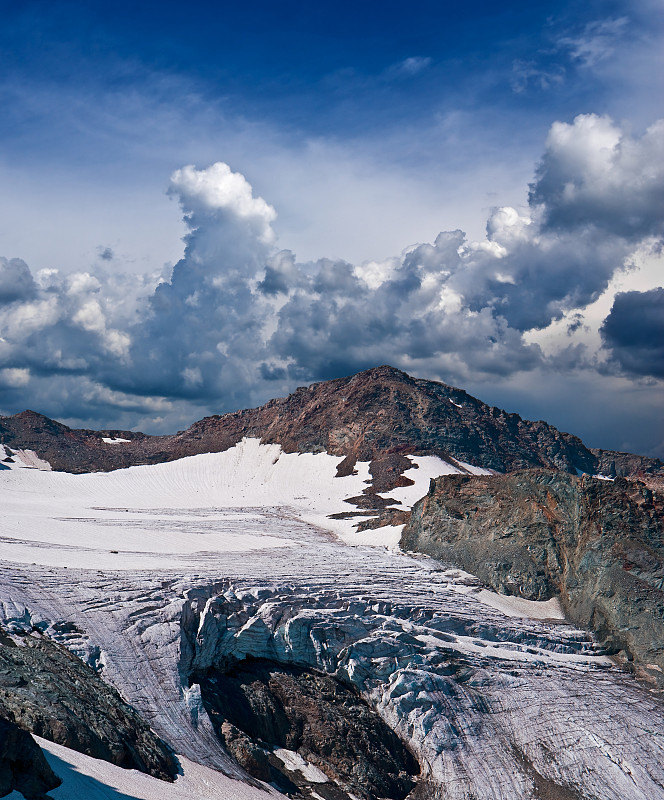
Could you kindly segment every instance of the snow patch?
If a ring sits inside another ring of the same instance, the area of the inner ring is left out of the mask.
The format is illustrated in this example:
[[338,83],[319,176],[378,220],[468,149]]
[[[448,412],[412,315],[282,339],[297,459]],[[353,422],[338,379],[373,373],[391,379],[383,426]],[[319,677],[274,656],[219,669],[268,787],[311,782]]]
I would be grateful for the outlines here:
[[398,508],[402,510],[410,510],[416,502],[426,495],[429,489],[430,480],[444,475],[469,473],[475,475],[486,475],[495,474],[494,470],[489,470],[450,458],[449,461],[433,456],[411,456],[407,458],[415,465],[402,474],[413,481],[412,485],[397,488],[379,495],[385,499],[391,498],[395,500]]
[[[12,450],[13,454],[14,463],[6,463],[5,465],[10,467],[10,469],[34,469],[42,471],[51,471],[52,468],[49,462],[39,457],[33,450],[27,449]],[[2,457],[6,458],[6,451],[2,447]]]
[[399,550],[399,544],[401,537],[403,526],[387,526],[366,530],[358,532],[346,533],[341,534],[340,537],[345,543],[358,546],[365,546],[384,547],[389,550]]
[[[55,800],[106,800],[123,797],[127,800],[211,800],[215,798],[225,798],[235,800],[268,800],[285,796],[266,785],[264,789],[256,788],[227,776],[208,767],[197,764],[182,756],[177,756],[183,771],[172,784],[134,770],[121,768],[102,760],[96,759],[38,737],[33,736],[43,751],[50,766],[62,781],[62,785],[48,793]],[[7,796],[7,800],[23,800],[23,795],[16,791]]]
[[273,752],[282,762],[289,771],[299,771],[308,782],[315,783],[324,783],[328,782],[327,776],[318,768],[314,765],[308,762],[297,752],[281,748],[276,748]]
[[475,465],[471,464],[467,462],[463,462],[455,459],[450,459],[460,466],[462,470],[473,475],[493,475],[498,474],[495,470],[479,467]]
[[102,441],[108,444],[115,444],[127,442],[130,442],[131,440],[118,437],[115,438],[111,437],[102,437]]
[[449,462],[434,456],[407,456],[414,466],[404,472],[403,476],[413,481],[412,485],[397,488],[379,495],[385,499],[391,498],[395,500],[398,508],[402,510],[410,510],[414,504],[428,492],[431,479],[444,475],[462,473],[460,469]]
[[545,620],[566,620],[558,596],[545,601],[533,601],[513,596],[498,594],[489,590],[484,589],[475,595],[478,600],[502,612],[507,616]]

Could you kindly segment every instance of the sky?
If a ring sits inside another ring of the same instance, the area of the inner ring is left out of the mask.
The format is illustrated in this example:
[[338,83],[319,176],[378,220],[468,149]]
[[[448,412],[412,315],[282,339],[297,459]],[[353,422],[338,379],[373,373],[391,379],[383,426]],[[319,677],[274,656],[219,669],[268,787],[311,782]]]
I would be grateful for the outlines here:
[[452,3],[429,0],[375,3],[229,2],[34,2],[0,3],[0,100],[0,415],[30,408],[76,426],[172,432],[205,415],[254,406],[306,384],[389,363],[417,376],[457,385],[488,402],[579,435],[588,445],[664,457],[664,255],[663,7],[653,0],[527,3]]

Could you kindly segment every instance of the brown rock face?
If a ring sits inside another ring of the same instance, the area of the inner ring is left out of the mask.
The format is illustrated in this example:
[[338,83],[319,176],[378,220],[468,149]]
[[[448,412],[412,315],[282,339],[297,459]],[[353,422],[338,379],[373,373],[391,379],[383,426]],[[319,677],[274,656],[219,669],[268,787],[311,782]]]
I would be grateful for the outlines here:
[[[0,419],[0,443],[12,449],[32,449],[57,470],[80,472],[115,469],[138,464],[165,462],[193,454],[224,451],[246,436],[261,438],[264,442],[280,444],[286,452],[326,452],[345,457],[339,474],[348,474],[357,459],[371,461],[374,491],[381,492],[400,484],[407,454],[433,455],[459,460],[501,472],[540,466],[572,472],[579,470],[595,474],[604,462],[619,474],[659,475],[664,480],[664,467],[659,461],[635,456],[621,459],[622,454],[589,451],[578,438],[558,430],[542,421],[530,422],[479,401],[462,390],[438,382],[416,379],[387,365],[350,376],[301,388],[287,398],[272,400],[262,407],[203,419],[185,431],[169,436],[154,436],[124,431],[74,430],[31,411]],[[129,439],[119,444],[106,444],[101,437]]]
[[[415,784],[413,776],[419,773],[419,765],[398,738],[355,692],[326,674],[258,659],[239,662],[228,672],[211,671],[200,680],[203,701],[218,734],[239,763],[253,776],[276,785],[291,797],[322,797],[326,800],[349,800],[353,797],[369,800],[376,798],[403,800]],[[279,756],[281,747],[300,757],[299,762],[291,759],[286,762]],[[312,775],[305,762],[315,767],[319,775]]]
[[62,782],[53,772],[47,762],[42,751],[30,734],[8,720],[0,718],[0,798],[16,790],[29,800],[46,800],[46,792],[59,786]]
[[612,652],[623,651],[643,674],[664,688],[664,500],[642,483],[617,479],[613,482],[584,476],[580,478],[556,471],[530,470],[495,476],[444,476],[433,481],[428,495],[416,504],[401,539],[403,549],[420,551],[468,570],[497,591],[539,601],[558,594],[572,621],[595,630]]

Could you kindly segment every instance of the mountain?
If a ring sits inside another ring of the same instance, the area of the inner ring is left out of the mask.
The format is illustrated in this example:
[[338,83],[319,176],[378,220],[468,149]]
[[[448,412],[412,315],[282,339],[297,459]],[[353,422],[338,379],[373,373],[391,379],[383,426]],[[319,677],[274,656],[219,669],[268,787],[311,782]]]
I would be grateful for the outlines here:
[[291,799],[498,800],[664,800],[664,707],[662,697],[662,463],[650,458],[588,449],[577,437],[486,405],[461,390],[382,366],[351,377],[319,383],[255,409],[207,418],[172,436],[73,429],[31,411],[0,419],[0,720],[0,790],[15,788],[36,799],[59,781],[58,800],[111,795],[152,800]]
[[259,408],[206,417],[185,430],[168,436],[150,436],[129,431],[109,430],[97,431],[72,429],[30,410],[0,420],[0,443],[11,449],[29,449],[51,464],[53,469],[77,473],[122,468],[139,464],[154,464],[203,453],[226,451],[245,437],[259,438],[265,443],[278,443],[285,452],[327,453],[346,457],[339,474],[350,473],[357,461],[370,461],[374,491],[385,491],[394,485],[402,471],[410,465],[403,457],[409,455],[429,455],[501,472],[534,467],[544,467],[593,474],[606,470],[617,475],[664,479],[664,465],[657,459],[588,449],[579,438],[541,421],[531,422],[480,401],[463,391],[438,382],[413,378],[393,367],[381,366],[347,377],[302,387],[288,397],[272,400]]

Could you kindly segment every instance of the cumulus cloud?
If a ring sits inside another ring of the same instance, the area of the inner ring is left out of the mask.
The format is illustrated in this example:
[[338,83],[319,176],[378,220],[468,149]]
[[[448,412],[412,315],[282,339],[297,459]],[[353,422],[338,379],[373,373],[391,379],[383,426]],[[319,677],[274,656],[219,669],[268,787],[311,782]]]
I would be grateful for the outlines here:
[[639,376],[645,376],[664,379],[664,288],[659,287],[652,290],[643,292],[635,291],[617,293],[610,313],[605,320],[600,331],[605,346],[610,349],[611,365],[621,371]]
[[[277,249],[273,225],[277,213],[240,175],[221,162],[202,170],[190,165],[174,172],[169,191],[179,202],[187,228],[184,255],[168,276],[124,276],[101,265],[98,271],[65,275],[46,270],[34,276],[23,262],[0,260],[0,398],[5,408],[20,390],[43,393],[51,399],[42,408],[68,418],[83,417],[85,407],[105,415],[104,424],[132,413],[139,419],[170,421],[255,404],[306,381],[335,377],[384,362],[460,384],[556,367],[557,362],[524,334],[567,318],[597,299],[639,244],[661,234],[662,158],[664,124],[658,123],[636,140],[607,118],[587,115],[553,126],[531,190],[528,210],[493,209],[482,241],[468,241],[461,230],[440,233],[432,243],[418,244],[387,260],[355,264],[329,258],[300,264],[292,251]],[[636,299],[620,295],[601,332],[623,370],[640,375],[656,373],[645,363],[659,355],[641,339],[635,343],[625,338]],[[640,297],[641,305],[660,301],[658,296]],[[565,363],[577,358],[570,348]]]
[[23,260],[15,258],[10,260],[0,256],[0,304],[11,303],[18,300],[25,300],[31,297],[35,294],[36,286],[30,270]]
[[561,122],[554,123],[547,138],[545,154],[537,170],[535,183],[530,186],[530,204],[540,211],[544,229],[577,233],[586,228],[604,232],[608,236],[634,240],[650,236],[661,237],[664,233],[664,120],[660,120],[650,127],[641,138],[635,139],[618,127],[609,117],[587,114],[578,116],[572,124]]

